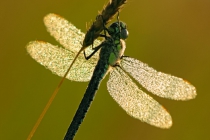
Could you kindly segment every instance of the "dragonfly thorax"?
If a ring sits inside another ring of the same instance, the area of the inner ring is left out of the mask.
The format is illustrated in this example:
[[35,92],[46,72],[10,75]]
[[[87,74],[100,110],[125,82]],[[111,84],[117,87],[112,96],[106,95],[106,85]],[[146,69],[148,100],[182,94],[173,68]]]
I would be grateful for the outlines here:
[[129,33],[128,32],[127,27],[125,23],[121,21],[118,21],[113,23],[109,26],[108,31],[109,35],[113,38],[119,38],[124,40],[127,39]]
[[109,37],[107,37],[105,41],[104,40],[103,45],[100,52],[100,60],[98,61],[102,60],[106,60],[107,64],[110,66],[115,67],[115,66],[120,64],[121,58],[124,54],[125,49],[126,47],[125,40],[119,38],[119,37],[114,38],[111,36]]

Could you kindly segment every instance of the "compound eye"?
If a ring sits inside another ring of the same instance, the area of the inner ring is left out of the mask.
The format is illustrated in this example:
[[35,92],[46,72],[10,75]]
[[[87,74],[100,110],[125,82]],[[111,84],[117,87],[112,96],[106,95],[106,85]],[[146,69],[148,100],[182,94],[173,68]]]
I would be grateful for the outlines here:
[[121,33],[120,36],[121,34],[121,39],[125,39],[124,40],[128,38],[129,33],[127,29],[121,29]]

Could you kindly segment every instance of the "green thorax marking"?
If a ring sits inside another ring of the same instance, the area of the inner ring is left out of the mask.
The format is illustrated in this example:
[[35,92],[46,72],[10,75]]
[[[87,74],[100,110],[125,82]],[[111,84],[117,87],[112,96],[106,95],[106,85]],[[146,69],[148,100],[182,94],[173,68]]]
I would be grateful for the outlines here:
[[125,47],[126,49],[125,41],[124,41],[127,37],[128,36],[128,32],[126,28],[126,25],[122,22],[116,22],[112,24],[108,29],[109,37],[108,35],[106,39],[103,43],[100,54],[100,59],[98,60],[102,60],[105,61],[100,63],[102,63],[106,66],[104,67],[115,66],[118,62],[119,64],[120,60],[124,53]]

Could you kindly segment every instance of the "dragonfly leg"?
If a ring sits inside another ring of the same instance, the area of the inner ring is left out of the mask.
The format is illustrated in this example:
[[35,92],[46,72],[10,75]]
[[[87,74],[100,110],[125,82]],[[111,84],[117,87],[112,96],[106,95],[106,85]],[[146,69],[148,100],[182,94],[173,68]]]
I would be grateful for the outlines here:
[[95,50],[88,56],[87,57],[84,49],[83,53],[84,51],[84,56],[86,60],[90,59],[103,45],[103,43],[98,46],[92,49]]
[[[92,34],[91,37],[92,35],[92,48],[94,51],[88,56],[87,57],[84,49],[84,56],[86,60],[90,59],[102,46],[102,44],[101,44],[98,46],[94,48],[93,45],[94,41],[93,43],[94,39]],[[107,32],[108,32],[108,28],[106,27],[104,22],[103,17],[102,15],[98,15],[97,18],[101,17],[102,19],[103,24],[103,28],[104,34],[101,34],[98,36],[103,37],[104,37],[106,41],[108,39]],[[120,31],[121,32],[120,26],[119,15],[119,10],[118,12],[117,19],[119,23],[118,24]],[[115,52],[114,50],[113,52]]]
[[101,34],[98,36],[103,37],[106,39],[107,39],[107,34],[108,30],[106,26],[106,23],[105,23],[102,15],[99,15],[97,16],[102,18],[102,23],[103,21],[102,25],[103,23],[103,28],[104,34]]
[[[91,35],[92,37],[92,45],[91,45],[93,50],[95,50],[88,56],[87,57],[84,49],[84,56],[86,60],[90,59],[102,46],[102,44],[101,44],[98,46],[94,48],[93,45],[94,41],[93,43],[94,39],[93,35]],[[107,39],[107,34],[108,30],[106,26],[105,25],[103,18],[103,16],[102,15],[98,15],[97,18],[101,17],[102,19],[103,24],[103,28],[104,34],[99,34],[99,37],[105,37],[103,38]]]
[[93,50],[95,48],[93,47],[94,41],[94,33],[91,32],[91,38],[92,36],[91,42],[92,46],[91,44]]
[[129,56],[123,55],[123,57],[122,55],[120,59],[123,59],[125,57],[131,57]]
[[[117,19],[118,23],[118,27],[121,33],[121,29],[119,17],[119,10],[118,12]],[[119,36],[120,38],[120,33]]]
[[120,67],[121,69],[120,63],[118,62],[115,64],[111,66],[114,67]]
[[[97,33],[97,29],[93,28],[90,30],[89,29],[91,38],[90,41],[91,39],[91,46],[94,51],[93,43],[94,45],[94,36],[96,31]],[[101,21],[103,25],[104,28],[105,24],[104,26],[104,20],[102,15],[97,15],[96,17],[96,21],[100,21],[101,20]],[[93,22],[91,27],[96,27],[93,25],[97,23]],[[100,35],[99,33],[99,37],[102,37]],[[97,19],[101,18],[100,20]]]

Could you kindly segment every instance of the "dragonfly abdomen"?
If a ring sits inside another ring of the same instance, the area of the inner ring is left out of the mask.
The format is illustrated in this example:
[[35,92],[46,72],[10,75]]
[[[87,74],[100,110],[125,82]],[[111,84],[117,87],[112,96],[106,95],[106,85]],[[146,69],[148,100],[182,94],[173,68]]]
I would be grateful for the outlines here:
[[107,63],[99,60],[97,64],[93,73],[93,75],[89,83],[83,98],[76,113],[70,126],[68,129],[67,133],[64,139],[73,138],[75,134],[83,120],[90,106],[91,102],[92,102],[95,95],[103,78],[104,78],[108,71],[109,67],[109,65],[105,64]]

